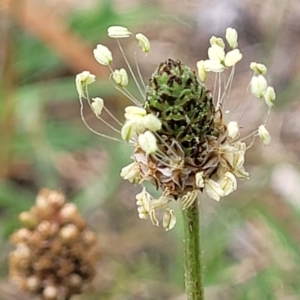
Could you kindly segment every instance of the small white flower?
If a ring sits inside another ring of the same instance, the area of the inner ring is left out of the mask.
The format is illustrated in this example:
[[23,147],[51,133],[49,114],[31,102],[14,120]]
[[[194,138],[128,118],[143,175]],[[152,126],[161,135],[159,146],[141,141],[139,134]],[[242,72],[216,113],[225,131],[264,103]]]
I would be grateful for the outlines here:
[[237,181],[235,176],[230,172],[226,172],[224,176],[219,182],[220,187],[221,187],[224,192],[224,196],[226,196],[228,195],[237,189]]
[[146,129],[147,128],[149,130],[154,132],[160,130],[162,126],[162,124],[161,122],[155,115],[151,114],[146,114],[148,115],[144,116],[142,121]]
[[150,50],[150,43],[147,37],[141,33],[139,33],[135,35],[136,38],[139,42],[140,47],[142,48],[143,52],[148,53]]
[[263,75],[259,75],[257,76],[253,76],[251,82],[251,90],[252,94],[259,98],[262,98],[266,92],[267,88],[267,82],[264,76]]
[[139,135],[138,140],[139,145],[143,151],[144,151],[148,154],[150,154],[156,152],[158,148],[157,147],[157,143],[156,138],[152,132],[150,131],[145,131],[145,133]]
[[205,62],[202,60],[201,60],[197,62],[197,65],[198,75],[201,82],[205,82],[207,74],[205,70],[205,66],[204,68]]
[[150,209],[149,216],[151,221],[153,225],[158,226],[159,226],[159,222],[156,217],[155,211],[153,208],[151,211]]
[[172,198],[168,197],[164,195],[163,195],[157,199],[152,199],[150,206],[150,210],[152,209],[156,210],[157,209],[161,209],[165,208],[170,201],[172,201]]
[[125,38],[129,37],[132,33],[125,27],[121,26],[112,26],[108,28],[108,36],[112,38]]
[[211,179],[207,179],[206,181],[205,179],[205,189],[209,197],[217,201],[218,201],[221,199],[219,198],[224,196],[224,192],[219,183]]
[[[143,117],[137,116],[133,116],[130,120],[126,121],[124,125],[126,127],[131,128],[131,135],[129,139],[135,135],[136,134],[143,133],[145,130],[146,129],[143,121]],[[125,125],[127,124],[129,124],[126,126]],[[126,130],[125,128],[124,130]]]
[[236,30],[230,27],[226,29],[226,34],[225,36],[228,43],[231,48],[234,49],[238,47],[238,41],[237,43],[238,35],[238,34]]
[[194,191],[188,192],[183,196],[181,200],[182,202],[182,210],[184,210],[188,208],[196,201],[198,196],[198,191],[196,190],[192,190]]
[[227,124],[228,136],[232,139],[234,139],[238,137],[240,133],[239,134],[239,130],[238,123],[236,121],[232,121]]
[[163,218],[163,227],[164,227],[166,231],[170,230],[175,226],[176,222],[176,217],[174,211],[168,208],[165,212]]
[[233,162],[232,164],[233,168],[232,172],[235,176],[244,178],[249,179],[249,173],[245,171],[244,166],[245,156],[246,148],[246,144],[241,142],[242,141],[238,141],[234,143],[233,150]]
[[105,46],[100,44],[98,44],[96,48],[93,51],[94,56],[98,63],[99,63],[102,65],[109,65],[113,60],[111,51]]
[[213,44],[208,50],[208,56],[210,60],[215,61],[222,63],[224,61],[225,57],[225,53],[224,49],[220,46],[216,44]]
[[134,162],[122,168],[120,176],[125,180],[127,180],[131,182],[131,183],[135,183],[139,182],[140,178],[139,166],[138,163]]
[[225,48],[225,44],[222,38],[217,38],[219,37],[212,36],[209,41],[211,46],[214,44],[216,44],[222,48],[224,49]]
[[205,186],[204,180],[203,177],[203,171],[196,173],[195,179],[196,185],[197,187],[202,188]]
[[136,197],[136,203],[138,207],[139,218],[142,219],[147,219],[148,216],[150,211],[150,203],[152,199],[152,196],[146,191],[145,187],[144,187],[141,193],[137,194]]
[[[232,146],[226,145],[219,148],[222,153],[221,157],[224,159],[223,165],[219,171],[218,169],[218,171],[220,175],[219,177],[223,177],[223,174],[226,173],[226,169],[230,170],[234,175],[238,177],[249,178],[249,174],[244,169],[244,163],[246,147],[246,144],[241,142],[242,141],[236,141]],[[225,165],[227,165],[227,168],[224,168]]]
[[271,140],[271,137],[269,133],[264,125],[260,125],[258,129],[258,134],[261,139],[265,145],[266,145],[270,144]]
[[88,85],[94,82],[95,82],[96,76],[92,74],[88,71],[84,71],[76,75],[76,79],[75,79],[77,91],[80,97],[84,96],[84,88]]
[[233,146],[232,145],[234,152],[233,150],[234,164],[235,166],[239,166],[243,164],[244,164],[244,156],[247,148],[246,143],[240,142],[242,141],[238,141],[234,143]]
[[274,102],[276,98],[276,94],[273,87],[269,86],[268,86],[265,95],[264,93],[264,97],[266,104],[270,107],[271,107],[275,104],[272,103]]
[[122,139],[127,141],[131,139],[137,132],[137,124],[136,120],[129,120],[125,122],[126,123],[122,126],[121,133]]
[[[149,217],[153,225],[158,226],[159,226],[159,222],[156,217],[156,209],[162,209],[166,208],[168,202],[172,199],[164,196],[162,196],[158,199],[153,199],[153,197],[143,188],[142,192],[136,195],[136,197],[137,201],[136,201],[138,213],[140,219],[146,219]],[[170,222],[170,228],[174,221],[174,220],[169,220]],[[166,224],[165,224],[167,227],[167,220],[165,220]]]
[[251,62],[250,65],[250,69],[254,70],[253,71],[259,75],[265,75],[267,72],[267,68],[264,64],[253,62]]
[[104,102],[102,98],[96,97],[97,98],[92,98],[92,101],[94,102],[91,103],[92,109],[96,116],[100,116],[104,106]]
[[213,60],[205,60],[204,64],[204,68],[206,72],[223,72],[225,68],[224,65],[217,61]]
[[[147,114],[146,110],[143,108],[135,106],[129,106],[125,108],[125,117],[127,121],[126,121],[121,130],[121,135],[124,140],[130,140],[134,135],[138,133],[142,133],[145,131],[144,118]],[[151,124],[154,126],[156,125]]]
[[247,171],[245,170],[244,166],[242,166],[238,169],[235,169],[233,172],[233,174],[237,177],[243,178],[246,179],[250,179],[249,172],[245,172]]
[[128,76],[126,70],[123,68],[119,69],[121,70],[115,70],[112,75],[114,80],[119,86],[124,87],[128,85]]
[[140,107],[134,106],[127,106],[125,109],[125,118],[129,120],[131,120],[135,118],[137,116],[142,117],[146,116],[147,113],[145,109]]
[[225,66],[230,67],[234,66],[236,63],[242,59],[242,55],[239,50],[240,49],[235,49],[231,51],[230,51],[226,54],[224,62]]

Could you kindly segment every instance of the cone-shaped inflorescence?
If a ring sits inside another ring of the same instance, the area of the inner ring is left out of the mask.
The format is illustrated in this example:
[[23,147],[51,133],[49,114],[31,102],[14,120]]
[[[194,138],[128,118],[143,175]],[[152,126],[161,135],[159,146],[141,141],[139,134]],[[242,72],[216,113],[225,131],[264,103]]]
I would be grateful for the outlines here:
[[197,173],[202,172],[204,178],[211,178],[217,171],[220,163],[219,158],[218,148],[226,142],[227,132],[226,126],[223,122],[221,110],[216,111],[211,94],[202,83],[198,81],[196,75],[191,69],[180,62],[169,59],[165,62],[160,64],[151,77],[146,92],[146,101],[144,105],[147,113],[155,115],[162,123],[161,129],[156,132],[158,150],[165,155],[159,158],[154,155],[144,155],[141,149],[137,148],[133,156],[140,168],[143,177],[152,182],[155,186],[176,199],[180,198],[189,192],[201,187],[197,186],[195,177]]
[[207,90],[203,84],[199,83],[195,74],[191,69],[180,62],[169,59],[165,62],[160,64],[157,69],[152,75],[147,90],[145,108],[148,112],[156,115],[162,123],[162,129],[157,132],[167,143],[171,143],[174,139],[181,147],[186,157],[195,158],[199,155],[199,146],[207,142],[207,138],[211,136],[217,137],[219,134],[215,127],[214,119],[215,109],[212,99],[211,93]]
[[96,235],[88,229],[84,220],[79,213],[77,208],[74,204],[66,202],[64,195],[59,192],[44,189],[40,191],[36,200],[36,205],[32,207],[30,211],[22,212],[19,217],[24,226],[11,236],[11,240],[17,248],[10,254],[9,265],[9,273],[10,279],[16,283],[19,287],[30,292],[40,298],[37,299],[50,300],[70,299],[72,295],[81,293],[86,284],[92,280],[95,274],[95,264],[97,260]]

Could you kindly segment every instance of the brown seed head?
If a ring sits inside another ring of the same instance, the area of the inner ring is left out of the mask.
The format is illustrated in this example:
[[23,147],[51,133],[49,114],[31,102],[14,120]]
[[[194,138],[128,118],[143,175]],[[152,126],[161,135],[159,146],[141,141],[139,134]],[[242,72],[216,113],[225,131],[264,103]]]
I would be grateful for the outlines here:
[[66,203],[64,195],[59,192],[43,189],[38,195],[36,201],[36,205],[29,211],[20,214],[20,219],[25,227],[20,229],[11,235],[11,242],[16,245],[16,249],[10,254],[9,265],[9,271],[10,279],[16,283],[19,287],[39,296],[45,300],[56,300],[69,298],[71,295],[81,293],[84,286],[93,279],[95,272],[94,268],[98,255],[96,249],[96,235],[88,229],[84,220],[80,215],[76,206],[70,203]]

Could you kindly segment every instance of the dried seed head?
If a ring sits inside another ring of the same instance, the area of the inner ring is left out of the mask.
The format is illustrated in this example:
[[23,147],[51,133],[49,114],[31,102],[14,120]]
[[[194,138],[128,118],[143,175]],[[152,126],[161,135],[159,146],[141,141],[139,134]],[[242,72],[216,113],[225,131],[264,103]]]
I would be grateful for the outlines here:
[[[96,237],[94,233],[87,229],[84,221],[80,215],[76,206],[71,203],[66,203],[64,195],[56,191],[51,191],[44,189],[37,195],[36,204],[29,212],[21,212],[20,219],[24,221],[26,228],[22,228],[11,235],[11,242],[16,245],[16,249],[10,254],[9,265],[9,273],[11,280],[18,284],[19,287],[41,297],[46,300],[55,300],[67,298],[74,294],[81,293],[83,288],[94,276],[95,272],[94,268],[97,258],[96,247]],[[36,220],[36,225],[27,227],[28,219],[32,219]],[[47,213],[44,212],[47,207]]]

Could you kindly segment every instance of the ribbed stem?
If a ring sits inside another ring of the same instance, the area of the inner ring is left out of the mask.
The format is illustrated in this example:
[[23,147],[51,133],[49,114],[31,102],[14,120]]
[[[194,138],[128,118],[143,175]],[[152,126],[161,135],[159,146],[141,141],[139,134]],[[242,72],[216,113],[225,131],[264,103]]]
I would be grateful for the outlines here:
[[204,294],[202,278],[201,250],[200,237],[200,221],[199,204],[196,200],[192,206],[183,211],[184,235],[184,241],[185,263],[185,284],[187,300],[204,300]]

